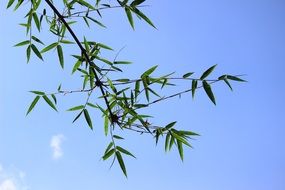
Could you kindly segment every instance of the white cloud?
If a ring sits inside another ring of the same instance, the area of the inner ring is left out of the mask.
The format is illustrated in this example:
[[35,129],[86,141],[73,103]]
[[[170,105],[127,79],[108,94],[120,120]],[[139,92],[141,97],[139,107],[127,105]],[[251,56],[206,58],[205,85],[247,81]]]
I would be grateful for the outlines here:
[[8,169],[4,168],[0,163],[0,190],[28,190],[29,188],[29,187],[25,185],[25,176],[23,171],[19,171],[18,169],[14,167]]
[[4,181],[0,183],[0,190],[17,190],[15,182],[11,179],[5,179]]
[[62,157],[63,155],[62,146],[61,148],[62,142],[65,138],[64,135],[60,134],[52,136],[50,143],[50,147],[52,148],[53,153],[52,155],[53,159],[57,160],[58,159]]

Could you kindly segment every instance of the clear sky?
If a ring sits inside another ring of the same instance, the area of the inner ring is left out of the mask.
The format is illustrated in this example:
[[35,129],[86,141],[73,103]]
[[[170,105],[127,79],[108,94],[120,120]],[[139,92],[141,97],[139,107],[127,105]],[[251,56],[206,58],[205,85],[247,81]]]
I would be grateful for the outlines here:
[[[40,190],[113,189],[135,190],[154,189],[233,190],[285,190],[285,150],[284,145],[285,123],[285,87],[284,83],[285,39],[285,2],[281,0],[212,0],[183,0],[177,1],[149,0],[147,4],[152,6],[143,9],[157,26],[158,30],[153,29],[142,22],[136,21],[136,30],[132,31],[122,10],[105,11],[103,21],[109,28],[103,29],[95,27],[87,35],[112,46],[116,51],[125,46],[120,58],[132,60],[135,64],[126,69],[125,76],[135,77],[151,66],[159,64],[158,74],[176,71],[179,76],[189,71],[195,71],[198,77],[206,68],[218,63],[214,76],[218,76],[225,73],[236,74],[247,74],[248,83],[233,83],[234,92],[230,92],[224,84],[213,85],[217,100],[217,106],[213,105],[201,90],[193,102],[190,94],[157,105],[148,112],[156,116],[155,122],[165,124],[177,120],[179,128],[196,131],[202,135],[192,142],[194,149],[186,149],[184,164],[180,160],[176,150],[166,154],[162,143],[156,146],[152,137],[128,133],[124,145],[137,156],[137,160],[126,158],[129,179],[123,176],[117,164],[109,170],[110,163],[101,161],[100,158],[108,142],[103,133],[103,121],[95,115],[95,131],[90,131],[83,120],[72,125],[73,114],[63,111],[83,100],[78,96],[59,96],[59,113],[54,112],[42,101],[28,117],[24,116],[33,97],[28,90],[41,90],[54,91],[61,82],[65,88],[79,86],[75,78],[71,78],[70,73],[74,59],[66,57],[66,70],[62,71],[57,63],[55,54],[49,53],[44,64],[35,58],[27,65],[25,59],[25,49],[11,47],[16,43],[25,39],[25,35],[18,23],[23,22],[24,10],[14,13],[10,10],[5,10],[5,1],[0,1],[0,23],[1,27],[0,44],[1,65],[0,76],[0,190],[42,189]],[[44,32],[42,38],[48,45],[53,39]]]

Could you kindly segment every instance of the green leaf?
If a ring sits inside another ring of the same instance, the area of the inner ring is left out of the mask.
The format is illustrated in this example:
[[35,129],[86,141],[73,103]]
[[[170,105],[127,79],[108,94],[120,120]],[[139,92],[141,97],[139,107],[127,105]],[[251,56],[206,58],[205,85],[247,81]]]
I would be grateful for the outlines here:
[[97,20],[91,17],[87,16],[88,20],[89,19],[98,25],[104,28],[106,28],[106,26]]
[[134,12],[145,21],[150,25],[155,28],[157,28],[155,26],[149,18],[145,15],[138,9],[137,8],[133,8],[133,12]]
[[23,41],[13,46],[16,47],[22,46],[30,44],[30,41],[29,40]]
[[185,74],[184,73],[183,78],[187,78],[191,76],[193,73],[194,75],[194,72],[190,72]]
[[136,81],[135,86],[135,98],[137,98],[138,94],[139,96],[140,88],[140,81],[138,81],[140,80]]
[[128,151],[121,147],[120,146],[116,146],[116,149],[122,153],[123,153],[127,155],[132,156],[133,158],[137,158],[135,156]]
[[116,157],[119,163],[121,169],[126,177],[127,177],[127,173],[125,165],[122,157],[120,152],[118,151],[116,151]]
[[44,44],[41,40],[34,36],[32,36],[32,39],[38,43],[42,44],[43,46]]
[[72,123],[73,123],[80,117],[83,112],[83,109],[75,118]]
[[112,142],[110,142],[106,149],[104,154],[105,154],[113,147],[114,143]]
[[109,135],[108,134],[109,126],[109,119],[107,115],[105,115],[104,122],[104,128],[105,136]]
[[105,49],[113,51],[114,50],[110,47],[106,45],[101,43],[97,43],[98,46]]
[[78,60],[74,65],[74,66],[72,70],[72,74],[79,68],[82,63],[82,61],[78,59]]
[[183,148],[182,142],[178,140],[177,141],[177,146],[181,160],[183,161],[184,157]]
[[56,107],[55,106],[51,100],[45,95],[42,96],[44,100],[45,100],[48,105],[56,111],[57,111]]
[[198,83],[197,80],[192,80],[192,98],[194,98],[195,94],[195,92],[197,88]]
[[247,81],[242,79],[235,76],[227,75],[227,79],[236,81],[241,82],[247,82]]
[[134,0],[130,5],[130,6],[135,7],[143,3],[145,0]]
[[114,64],[132,64],[132,62],[126,61],[115,61]]
[[33,16],[34,21],[39,32],[40,30],[40,22],[36,13],[34,12],[32,16]]
[[31,93],[39,95],[45,95],[45,93],[41,91],[30,91]]
[[63,69],[64,67],[64,60],[62,46],[60,45],[57,46],[57,51],[60,64]]
[[200,80],[203,80],[204,79],[211,74],[211,73],[215,68],[217,65],[214,65],[208,69],[204,72],[200,78]]
[[172,122],[165,126],[165,129],[168,130],[174,126],[177,122],[175,121],[176,122]]
[[192,147],[187,141],[187,140],[182,137],[182,136],[178,134],[173,130],[171,130],[171,133],[173,137],[177,140],[182,142],[184,144],[190,147]]
[[211,89],[211,86],[205,81],[203,81],[203,87],[206,93],[212,102],[216,105],[215,98],[213,93]]
[[75,111],[84,109],[84,105],[78,105],[80,106],[76,106],[69,109],[66,111]]
[[30,59],[31,51],[31,45],[29,45],[26,50],[27,62],[28,63]]
[[40,98],[40,96],[36,96],[29,107],[27,112],[26,115],[28,115],[33,109]]
[[13,4],[15,0],[9,0],[9,1],[6,8],[8,9],[11,5],[12,7],[12,3]]
[[103,157],[102,156],[103,160],[106,160],[115,153],[115,149],[114,148],[105,153]]
[[44,53],[56,47],[57,47],[58,43],[59,42],[54,42],[56,43],[53,43],[49,45],[43,49],[42,48],[41,53]]
[[37,48],[34,44],[31,44],[31,47],[33,51],[36,55],[36,56],[42,60],[44,59],[42,57],[41,54]]
[[125,7],[125,11],[127,15],[128,20],[132,28],[134,29],[134,23],[131,11],[129,7]]
[[142,78],[146,76],[148,76],[155,71],[158,66],[157,64],[156,66],[154,66],[149,69],[142,74],[141,77]]
[[125,139],[117,135],[113,135],[113,138],[120,140],[121,140]]
[[53,99],[55,104],[57,104],[57,100],[55,95],[53,94],[51,94],[52,99]]
[[85,119],[87,123],[91,130],[93,130],[92,121],[89,114],[87,109],[82,110],[84,111],[84,113]]
[[225,78],[223,79],[224,81],[230,89],[232,91],[233,91],[232,87],[228,80]]
[[77,0],[78,3],[90,9],[94,10],[95,9],[92,5],[87,2],[83,0]]
[[169,132],[168,134],[167,132],[165,143],[165,151],[166,153],[169,149],[170,137],[171,137]]

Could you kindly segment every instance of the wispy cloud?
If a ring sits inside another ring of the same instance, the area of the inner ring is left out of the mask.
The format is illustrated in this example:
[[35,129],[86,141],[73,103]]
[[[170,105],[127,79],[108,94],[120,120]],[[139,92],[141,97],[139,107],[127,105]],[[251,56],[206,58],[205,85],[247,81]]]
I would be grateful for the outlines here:
[[60,134],[58,134],[53,136],[52,137],[50,142],[50,146],[52,150],[52,158],[56,160],[61,158],[63,155],[63,151],[61,146],[64,139],[65,139],[64,135]]
[[17,190],[15,182],[11,179],[6,179],[0,183],[0,190]]
[[25,176],[23,174],[25,173],[22,171],[20,171],[14,167],[11,169],[4,169],[0,163],[0,190],[25,190],[29,189],[28,186],[25,185],[24,181]]

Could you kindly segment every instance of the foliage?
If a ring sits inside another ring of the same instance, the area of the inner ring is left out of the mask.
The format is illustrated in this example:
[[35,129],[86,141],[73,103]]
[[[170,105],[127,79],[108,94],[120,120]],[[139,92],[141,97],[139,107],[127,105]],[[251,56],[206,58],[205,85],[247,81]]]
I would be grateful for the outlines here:
[[[144,6],[145,0],[120,1],[118,0],[112,4],[101,1],[73,0],[51,1],[31,0],[27,1],[21,0],[8,0],[7,8],[14,6],[14,11],[23,6],[27,9],[26,22],[19,24],[25,28],[27,39],[14,45],[18,47],[25,47],[26,51],[27,63],[32,55],[44,61],[44,54],[55,49],[61,69],[64,69],[65,61],[64,57],[66,53],[64,47],[70,45],[78,46],[78,55],[71,55],[76,59],[71,73],[80,73],[82,82],[82,90],[62,90],[60,85],[55,93],[47,93],[40,91],[31,91],[35,96],[26,113],[29,114],[40,100],[44,100],[51,108],[57,111],[57,96],[63,94],[82,93],[83,95],[87,94],[87,98],[85,104],[78,104],[66,110],[75,113],[74,122],[83,117],[86,121],[87,126],[93,130],[92,117],[89,113],[90,109],[98,109],[103,115],[105,136],[110,136],[110,142],[102,156],[103,160],[113,159],[113,164],[116,159],[125,176],[127,176],[127,172],[123,156],[130,156],[136,158],[133,154],[124,148],[118,145],[120,140],[124,140],[124,138],[115,134],[115,129],[129,130],[143,134],[149,134],[154,137],[156,143],[158,143],[159,139],[164,138],[165,146],[165,151],[170,151],[174,145],[178,150],[181,160],[183,160],[183,150],[184,146],[191,147],[190,140],[199,134],[189,131],[179,130],[175,129],[176,121],[165,125],[155,125],[149,122],[151,116],[142,114],[143,109],[165,100],[187,93],[191,93],[193,98],[197,89],[203,89],[212,103],[216,104],[216,100],[212,88],[212,84],[218,82],[223,82],[232,90],[230,81],[236,81],[241,82],[245,81],[237,76],[227,75],[223,75],[215,79],[209,79],[216,66],[215,65],[206,70],[199,78],[192,77],[194,73],[190,72],[186,73],[182,76],[174,77],[174,73],[167,74],[160,76],[155,76],[155,72],[158,66],[154,66],[143,72],[139,78],[135,79],[124,78],[116,79],[111,78],[113,72],[122,72],[121,65],[131,64],[131,62],[118,60],[110,60],[101,56],[103,51],[112,51],[112,48],[102,43],[84,38],[81,42],[70,26],[76,22],[81,22],[90,28],[92,22],[100,27],[106,27],[100,20],[102,16],[101,11],[115,8],[119,9],[123,9],[129,22],[130,26],[134,29],[135,25],[133,16],[136,16],[151,26],[155,28],[155,26],[152,22],[140,9]],[[162,94],[164,89],[172,87],[178,80],[184,80],[192,83],[191,87],[179,92],[167,96]],[[47,45],[39,38],[34,33],[34,27],[38,34],[47,27],[50,33],[58,38],[56,41]],[[94,89],[99,89],[101,95],[98,97],[96,102],[91,102],[89,97],[94,96]],[[59,7],[64,10],[62,14],[58,10]]]

